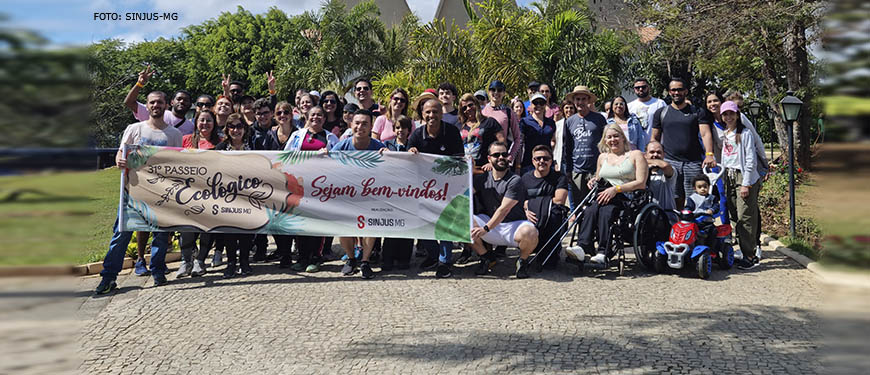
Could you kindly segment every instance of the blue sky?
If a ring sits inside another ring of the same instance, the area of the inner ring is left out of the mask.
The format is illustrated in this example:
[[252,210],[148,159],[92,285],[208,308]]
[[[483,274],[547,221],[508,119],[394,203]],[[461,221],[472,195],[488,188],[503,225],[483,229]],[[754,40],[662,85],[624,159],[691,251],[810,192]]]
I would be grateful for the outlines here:
[[[178,35],[179,29],[185,26],[199,23],[207,19],[217,17],[221,12],[229,11],[233,12],[239,4],[253,13],[262,13],[274,5],[291,15],[318,8],[322,0],[280,0],[238,1],[204,0],[200,1],[154,0],[101,0],[83,1],[69,0],[65,1],[51,0],[3,0],[3,6],[0,12],[5,13],[11,18],[4,25],[35,30],[39,32],[54,44],[67,45],[84,45],[107,38],[120,38],[130,42],[155,39],[160,36],[169,37]],[[110,12],[122,14],[129,12],[178,12],[178,21],[106,21],[94,20],[94,12]],[[439,0],[406,0],[412,10],[425,21],[431,20]],[[516,3],[523,5],[528,4],[532,0],[520,0]]]

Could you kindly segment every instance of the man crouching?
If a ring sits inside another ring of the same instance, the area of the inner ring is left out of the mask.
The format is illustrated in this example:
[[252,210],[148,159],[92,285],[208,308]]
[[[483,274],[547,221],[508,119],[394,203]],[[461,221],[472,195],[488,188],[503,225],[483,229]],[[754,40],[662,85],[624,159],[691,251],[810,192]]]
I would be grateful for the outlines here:
[[528,257],[536,247],[538,242],[538,232],[534,224],[527,220],[523,208],[526,197],[526,190],[520,177],[509,170],[509,153],[505,143],[497,141],[490,145],[488,159],[494,170],[474,176],[473,184],[476,213],[474,217],[474,227],[471,232],[473,241],[472,247],[480,255],[480,263],[475,272],[478,276],[487,274],[496,262],[496,255],[485,248],[483,242],[496,246],[519,247],[520,255],[517,265],[516,277],[520,279],[529,277]]

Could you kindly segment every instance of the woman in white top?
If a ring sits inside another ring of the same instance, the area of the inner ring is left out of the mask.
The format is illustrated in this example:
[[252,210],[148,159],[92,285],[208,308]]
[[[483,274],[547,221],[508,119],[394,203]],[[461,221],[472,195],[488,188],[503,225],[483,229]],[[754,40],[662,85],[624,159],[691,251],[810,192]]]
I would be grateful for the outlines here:
[[[602,138],[598,145],[600,153],[597,163],[596,175],[587,184],[592,190],[601,178],[605,179],[611,186],[598,192],[597,198],[585,211],[580,226],[579,243],[584,252],[590,251],[597,231],[598,241],[598,247],[597,254],[590,259],[594,263],[603,263],[614,254],[609,253],[611,246],[611,236],[610,227],[627,200],[625,193],[645,189],[648,172],[648,166],[643,154],[637,150],[631,150],[626,136],[619,125],[612,123],[607,125],[604,129]],[[581,261],[583,254],[574,254]]]
[[744,257],[738,267],[746,269],[757,265],[757,258],[755,254],[755,242],[757,227],[759,179],[756,163],[755,139],[751,132],[742,123],[737,105],[731,101],[727,101],[720,106],[720,114],[725,124],[725,129],[719,132],[720,142],[722,146],[720,155],[721,167],[725,168],[725,186],[729,216],[735,225],[735,231]]
[[556,170],[561,171],[563,144],[563,137],[566,119],[570,117],[576,113],[576,108],[571,100],[566,99],[561,102],[560,110],[562,119],[556,120],[556,128],[554,136],[555,141],[553,146],[554,154],[553,156]]

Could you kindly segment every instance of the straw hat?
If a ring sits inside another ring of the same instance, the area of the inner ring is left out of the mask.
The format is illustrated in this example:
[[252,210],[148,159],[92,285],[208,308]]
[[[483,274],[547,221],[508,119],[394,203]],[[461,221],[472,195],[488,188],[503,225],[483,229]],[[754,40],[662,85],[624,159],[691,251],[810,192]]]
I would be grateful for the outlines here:
[[566,95],[566,99],[571,100],[569,101],[574,101],[574,96],[578,94],[585,94],[590,96],[592,104],[597,101],[597,96],[591,92],[587,86],[579,85],[581,86],[575,86],[574,90]]
[[438,99],[436,95],[430,92],[425,91],[417,96],[414,100],[412,104],[408,109],[413,111],[414,116],[420,119],[419,112],[418,114],[417,110],[420,104],[430,99]]

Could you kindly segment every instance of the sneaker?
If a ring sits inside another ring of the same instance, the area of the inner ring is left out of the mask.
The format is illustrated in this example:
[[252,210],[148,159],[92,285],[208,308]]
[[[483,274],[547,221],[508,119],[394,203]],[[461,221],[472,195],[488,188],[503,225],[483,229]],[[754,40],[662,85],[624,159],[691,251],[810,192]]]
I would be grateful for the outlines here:
[[437,259],[427,258],[419,265],[420,270],[429,270],[433,269],[438,265],[438,261]]
[[454,263],[459,264],[464,264],[468,263],[471,257],[471,255],[472,254],[463,252],[456,260]]
[[528,272],[529,266],[528,260],[526,259],[518,259],[517,261],[516,268],[517,266],[516,277],[518,279],[522,279],[529,278],[529,275],[530,276]]
[[154,275],[154,286],[162,286],[167,284],[168,282],[165,276],[163,275]]
[[223,261],[223,251],[219,250],[215,250],[212,262],[212,267],[218,267],[224,264]]
[[278,253],[278,251],[274,251],[266,255],[265,259],[268,263],[268,261],[272,261],[279,260],[280,256]]
[[310,264],[305,268],[305,272],[310,273],[315,273],[319,271],[319,265],[315,263],[314,264]]
[[307,266],[301,263],[295,263],[290,267],[291,269],[292,270],[296,272],[301,272],[305,270]]
[[436,278],[448,278],[452,276],[452,271],[450,265],[443,263],[439,263],[436,268],[436,272],[435,274]]
[[741,269],[746,270],[752,269],[758,266],[759,265],[758,258],[750,259],[745,258],[738,262],[738,263],[737,267]]
[[356,272],[356,268],[357,264],[355,259],[348,259],[343,266],[341,271],[342,275],[346,276],[354,274]]
[[371,279],[375,276],[374,273],[369,264],[369,262],[362,262],[360,266],[360,267],[362,278],[367,279]]
[[287,258],[280,260],[278,267],[279,269],[283,269],[290,268],[292,265],[292,260],[288,258]]
[[475,274],[478,275],[484,275],[488,274],[491,268],[491,263],[495,263],[489,260],[482,257],[479,261],[479,263],[475,270]]
[[266,261],[266,257],[265,250],[261,251],[256,251],[253,256],[252,261],[257,263],[264,262]]
[[142,258],[141,258],[136,261],[134,268],[134,271],[137,276],[146,276],[150,274],[150,272],[148,269],[144,259]]
[[605,263],[606,259],[606,257],[604,253],[598,253],[589,260],[592,262],[601,264]]
[[240,268],[239,274],[243,276],[249,276],[253,274],[253,271],[250,265],[242,265]]
[[193,267],[190,275],[193,277],[197,277],[202,276],[206,273],[206,267],[204,262],[199,260],[195,260],[193,263]]
[[176,278],[181,278],[187,276],[191,276],[192,272],[193,265],[189,262],[182,262],[176,274]]
[[734,252],[734,257],[735,261],[741,260],[745,257],[740,249],[736,249]]
[[494,251],[494,255],[498,257],[505,257],[507,256],[506,251],[507,250],[507,246],[496,246]]
[[103,295],[111,292],[112,291],[117,289],[117,285],[115,280],[110,280],[103,278],[100,283],[94,291],[94,295]]
[[224,271],[223,277],[224,279],[228,279],[234,277],[236,274],[236,264],[234,263],[228,263]]
[[580,261],[585,261],[585,252],[582,247],[578,246],[573,246],[575,247],[569,247],[565,249],[565,253],[566,253],[568,257],[572,257]]
[[756,250],[755,258],[758,260],[760,260],[762,256],[762,249],[760,245],[757,245]]

